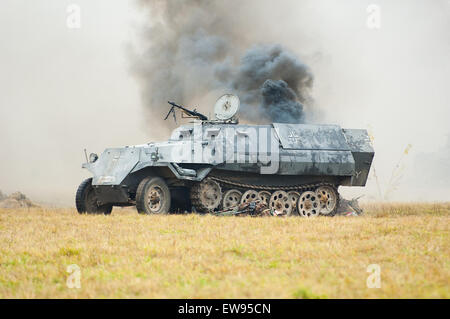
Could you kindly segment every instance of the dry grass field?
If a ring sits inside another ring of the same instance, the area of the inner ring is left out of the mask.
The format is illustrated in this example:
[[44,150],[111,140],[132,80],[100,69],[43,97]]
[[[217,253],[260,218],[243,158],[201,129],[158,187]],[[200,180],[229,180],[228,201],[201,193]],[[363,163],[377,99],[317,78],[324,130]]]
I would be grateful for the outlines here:
[[[280,218],[222,217],[191,215],[141,216],[131,209],[115,209],[111,216],[78,215],[73,209],[0,210],[0,298],[450,298],[449,238],[450,208],[449,204],[365,204],[366,214],[362,217],[344,217],[307,219],[297,218]],[[368,289],[366,282],[368,275],[367,268],[371,263],[381,266],[381,288]],[[68,277],[67,266],[72,264],[79,265],[81,276],[81,289],[69,289],[65,283]]]

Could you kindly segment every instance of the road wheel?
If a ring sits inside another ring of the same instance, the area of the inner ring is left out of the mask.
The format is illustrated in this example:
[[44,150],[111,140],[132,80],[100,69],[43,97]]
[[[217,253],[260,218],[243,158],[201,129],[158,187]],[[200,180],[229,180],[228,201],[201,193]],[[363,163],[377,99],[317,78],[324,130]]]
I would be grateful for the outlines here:
[[92,185],[92,177],[83,181],[78,188],[76,195],[76,205],[77,211],[81,214],[85,213],[90,214],[102,214],[109,215],[112,210],[112,205],[98,205],[98,198]]
[[242,195],[241,200],[241,204],[246,203],[252,202],[258,200],[258,192],[254,190],[248,190]]
[[290,215],[292,210],[292,203],[289,198],[287,193],[284,191],[278,190],[280,191],[275,191],[271,196],[269,204],[269,206],[275,214],[276,215]]
[[141,181],[137,189],[136,194],[136,208],[140,214],[165,214],[169,212],[171,200],[170,191],[166,183],[162,178],[158,177],[147,177]]
[[330,216],[334,216],[338,208],[339,196],[336,189],[330,186],[320,186],[316,191],[316,193],[320,203],[320,214]]
[[292,209],[290,215],[299,215],[298,205],[298,201],[300,197],[300,193],[299,193],[295,191],[290,191],[289,193],[288,191],[288,196],[292,204]]
[[259,192],[258,193],[258,198],[261,202],[262,203],[268,207],[269,207],[270,200],[271,196],[271,193],[267,191],[261,191]]
[[224,194],[222,201],[222,208],[225,210],[233,207],[237,207],[239,205],[242,195],[242,194],[239,190],[233,189],[229,190]]
[[221,189],[220,184],[210,178],[206,178],[201,182],[194,185],[191,189],[191,200],[193,205],[197,211],[204,213],[211,212],[218,208],[222,200],[222,193]]
[[298,209],[300,214],[300,216],[309,218],[312,217],[317,217],[319,214],[320,207],[320,203],[318,198],[315,192],[309,191],[307,191],[302,193],[299,199],[298,205]]

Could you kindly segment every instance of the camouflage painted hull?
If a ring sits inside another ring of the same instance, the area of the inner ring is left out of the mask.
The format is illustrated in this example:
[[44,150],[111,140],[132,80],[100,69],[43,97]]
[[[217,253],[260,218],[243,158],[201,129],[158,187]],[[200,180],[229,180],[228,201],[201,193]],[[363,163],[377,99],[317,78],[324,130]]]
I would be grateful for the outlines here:
[[127,147],[106,149],[96,161],[83,164],[93,175],[92,184],[97,195],[99,204],[126,205],[134,204],[138,185],[145,176],[161,176],[171,189],[190,188],[194,184],[200,182],[210,175],[257,187],[263,185],[277,187],[322,182],[327,182],[337,186],[365,186],[374,154],[367,131],[356,129],[343,129],[336,125],[285,124],[275,123],[271,125],[247,125],[216,123],[212,121],[197,121],[192,124],[181,126],[175,130],[168,141]]

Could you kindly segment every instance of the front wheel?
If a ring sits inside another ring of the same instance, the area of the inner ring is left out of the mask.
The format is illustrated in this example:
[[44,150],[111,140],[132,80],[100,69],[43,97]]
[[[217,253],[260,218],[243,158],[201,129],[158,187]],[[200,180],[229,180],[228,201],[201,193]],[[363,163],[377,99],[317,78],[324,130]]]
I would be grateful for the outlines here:
[[168,213],[170,208],[171,198],[170,191],[166,183],[162,178],[158,177],[147,177],[141,181],[137,189],[136,194],[136,207],[139,213],[144,214],[164,214]]
[[92,177],[83,181],[78,188],[76,195],[76,206],[78,213],[83,214],[83,213],[92,214],[102,214],[107,215],[111,214],[112,209],[112,205],[99,205],[97,196],[94,189],[92,185]]

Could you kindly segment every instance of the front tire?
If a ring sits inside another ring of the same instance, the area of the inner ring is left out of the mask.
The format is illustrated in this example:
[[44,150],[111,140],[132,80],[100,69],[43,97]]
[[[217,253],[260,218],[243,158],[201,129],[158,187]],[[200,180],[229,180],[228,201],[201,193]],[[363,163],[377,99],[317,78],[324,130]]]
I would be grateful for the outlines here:
[[78,188],[76,195],[76,206],[78,213],[83,214],[85,213],[90,214],[102,214],[107,215],[111,214],[112,209],[112,205],[98,205],[98,198],[92,185],[92,177],[83,181]]
[[140,214],[165,214],[169,213],[171,201],[171,196],[170,191],[166,183],[162,178],[158,177],[147,177],[142,180],[139,185],[136,192],[136,208]]

